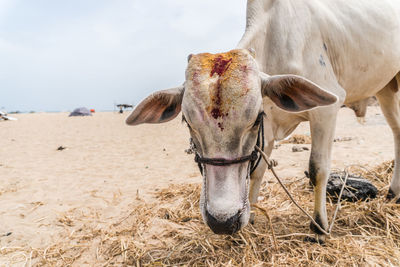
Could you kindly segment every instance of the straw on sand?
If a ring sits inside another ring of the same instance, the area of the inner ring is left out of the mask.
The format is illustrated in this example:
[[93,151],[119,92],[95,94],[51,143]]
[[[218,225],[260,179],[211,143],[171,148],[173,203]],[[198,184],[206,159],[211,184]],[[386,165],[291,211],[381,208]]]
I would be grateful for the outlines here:
[[279,144],[311,144],[311,137],[310,135],[294,134],[288,139],[280,141]]
[[[173,185],[154,194],[158,201],[152,204],[139,200],[133,205],[131,213],[117,222],[110,224],[109,228],[99,227],[90,223],[79,224],[79,217],[69,213],[59,219],[66,229],[66,235],[56,243],[44,248],[30,250],[18,248],[9,251],[5,248],[0,250],[0,254],[23,252],[27,263],[39,266],[79,266],[85,264],[96,266],[255,266],[400,266],[400,206],[386,201],[385,197],[393,167],[393,162],[386,162],[370,170],[359,167],[350,168],[351,173],[363,175],[380,189],[378,198],[364,202],[350,203],[342,202],[333,232],[324,245],[307,242],[305,237],[313,237],[309,229],[309,221],[305,215],[296,208],[278,184],[269,174],[261,189],[260,195],[262,199],[257,205],[262,208],[256,211],[256,220],[254,225],[249,225],[233,236],[224,236],[216,235],[202,222],[199,207],[200,184]],[[285,183],[295,199],[310,213],[313,208],[313,194],[307,178],[294,181],[285,178]],[[328,199],[328,213],[330,218],[337,204]]]

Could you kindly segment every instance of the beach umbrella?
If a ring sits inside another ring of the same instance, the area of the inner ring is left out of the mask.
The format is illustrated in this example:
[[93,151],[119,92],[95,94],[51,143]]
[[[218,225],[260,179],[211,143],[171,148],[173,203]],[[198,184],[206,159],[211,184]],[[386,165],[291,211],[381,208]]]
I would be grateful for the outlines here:
[[71,112],[69,116],[71,117],[72,116],[92,116],[91,112],[86,108],[84,107],[79,107],[81,108],[77,108]]

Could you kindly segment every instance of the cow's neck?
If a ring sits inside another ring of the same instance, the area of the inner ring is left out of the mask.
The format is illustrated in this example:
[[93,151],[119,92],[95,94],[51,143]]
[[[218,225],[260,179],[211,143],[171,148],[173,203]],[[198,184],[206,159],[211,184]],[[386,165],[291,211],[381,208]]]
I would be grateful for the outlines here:
[[271,128],[273,139],[277,141],[284,139],[292,133],[298,125],[300,123],[304,121],[308,120],[307,113],[292,113],[284,111],[277,107],[266,97],[263,102],[264,111],[267,115],[267,119],[269,122],[265,125],[269,125]]
[[266,59],[264,55],[269,45],[267,41],[270,35],[277,34],[273,32],[277,29],[270,28],[271,19],[276,19],[277,14],[276,9],[283,9],[290,8],[291,2],[284,2],[277,0],[248,0],[247,4],[246,21],[246,30],[237,46],[238,49],[254,49],[256,53],[256,59],[259,64],[260,69],[265,72],[267,72],[267,65],[265,61]]
[[272,5],[275,0],[248,0],[247,4],[246,21],[246,30],[237,46],[238,49],[247,49],[251,48],[255,50],[258,63],[263,67],[262,57],[258,57],[257,54],[262,52],[265,45],[265,33],[267,26],[269,16],[267,14]]
[[[248,0],[247,5],[247,17],[245,33],[237,46],[240,49],[248,49],[250,48],[255,50],[255,57],[261,71],[271,74],[290,73],[290,70],[285,69],[275,63],[274,68],[270,68],[266,61],[267,60],[266,53],[281,58],[283,54],[267,53],[272,43],[267,40],[272,36],[280,32],[285,32],[279,27],[284,26],[279,23],[275,23],[273,28],[270,24],[272,19],[285,19],[285,15],[286,10],[293,10],[293,3],[276,0]],[[297,126],[301,122],[307,120],[306,114],[290,113],[277,108],[268,98],[265,98],[263,106],[267,116],[267,125],[271,126],[266,131],[266,139],[267,145],[287,137]],[[275,62],[277,58],[268,58],[268,60]],[[279,8],[281,12],[276,12]]]
[[254,26],[254,23],[257,23],[261,17],[265,16],[265,13],[271,8],[273,4],[276,0],[248,0],[247,4],[246,21],[246,29],[248,29]]

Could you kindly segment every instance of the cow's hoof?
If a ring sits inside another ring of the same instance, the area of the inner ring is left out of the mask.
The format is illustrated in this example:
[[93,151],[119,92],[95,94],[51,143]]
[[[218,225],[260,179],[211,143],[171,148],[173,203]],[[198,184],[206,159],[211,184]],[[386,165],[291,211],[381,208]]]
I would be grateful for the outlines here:
[[[324,233],[312,222],[310,222],[310,229],[317,235],[324,235]],[[314,218],[316,223],[319,224],[319,225],[322,229],[327,229],[327,227],[324,227],[321,219],[319,215],[315,215],[317,216]],[[324,230],[326,231],[328,230]]]
[[357,117],[357,122],[362,125],[363,125],[367,122],[366,121],[365,117]]
[[396,197],[395,196],[395,195],[391,189],[390,188],[387,194],[386,199],[390,201],[391,200]]
[[320,245],[324,245],[326,240],[326,236],[324,235],[315,235],[315,237],[308,237],[310,236],[305,237],[304,241],[312,243],[316,243]]
[[[396,196],[392,190],[393,189],[389,189],[388,193],[386,197],[387,200],[390,201],[396,198]],[[399,197],[396,201],[396,204],[400,204],[400,199]]]

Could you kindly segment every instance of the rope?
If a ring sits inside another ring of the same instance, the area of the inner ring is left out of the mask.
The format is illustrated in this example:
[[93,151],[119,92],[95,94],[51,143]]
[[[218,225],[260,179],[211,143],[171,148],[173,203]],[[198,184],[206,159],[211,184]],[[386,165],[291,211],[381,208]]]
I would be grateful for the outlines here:
[[236,164],[241,163],[248,161],[252,161],[253,162],[257,160],[257,153],[258,152],[254,151],[249,155],[237,158],[232,160],[228,160],[223,158],[210,158],[200,157],[200,155],[196,153],[194,161],[197,163],[212,165],[217,166],[224,166]]
[[[255,148],[250,155],[239,157],[231,160],[222,158],[209,158],[203,157],[199,154],[192,138],[189,139],[190,147],[184,151],[188,154],[195,154],[194,160],[198,165],[200,171],[203,176],[204,166],[205,164],[209,165],[218,166],[226,166],[245,162],[250,161],[249,165],[250,169],[250,174],[252,174],[258,166],[262,158],[263,157],[258,155],[256,148]],[[258,115],[260,119],[260,124],[257,136],[256,146],[255,147],[259,147],[260,145],[263,150],[265,145],[264,136],[264,120],[263,116],[265,116],[264,111]]]
[[340,202],[346,183],[347,183],[348,175],[347,168],[345,171],[345,178],[338,199],[336,209],[333,216],[328,232],[321,227],[308,212],[303,209],[294,199],[291,194],[288,190],[286,186],[284,185],[274,169],[275,164],[274,161],[270,160],[266,154],[257,146],[256,145],[256,150],[260,153],[267,164],[269,168],[279,183],[293,203],[307,216],[316,227],[320,231],[324,234],[328,236],[330,236],[335,222],[338,211],[340,207]]

